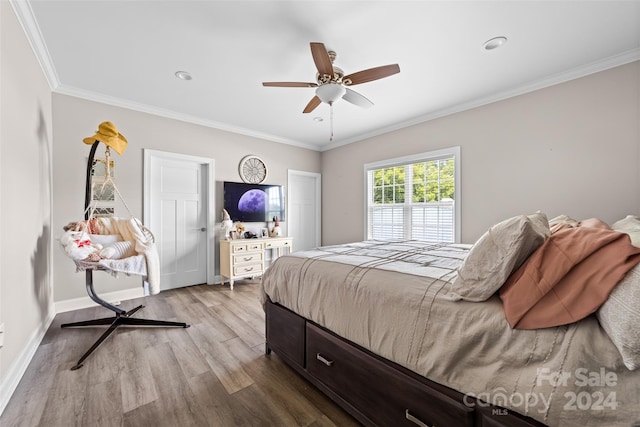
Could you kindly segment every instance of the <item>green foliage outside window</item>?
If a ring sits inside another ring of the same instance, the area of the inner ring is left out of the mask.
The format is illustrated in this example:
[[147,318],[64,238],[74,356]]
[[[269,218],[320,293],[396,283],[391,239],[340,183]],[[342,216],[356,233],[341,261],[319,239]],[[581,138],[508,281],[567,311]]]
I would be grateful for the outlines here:
[[373,170],[373,204],[405,204],[405,192],[406,174],[411,172],[412,203],[438,202],[448,198],[455,199],[454,158],[444,159],[417,163],[405,166],[399,166]]

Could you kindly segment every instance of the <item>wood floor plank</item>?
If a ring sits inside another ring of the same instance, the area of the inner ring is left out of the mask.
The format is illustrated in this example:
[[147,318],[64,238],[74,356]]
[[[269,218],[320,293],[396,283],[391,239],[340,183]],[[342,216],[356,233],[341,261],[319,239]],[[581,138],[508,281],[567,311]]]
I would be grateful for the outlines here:
[[159,395],[156,389],[151,370],[146,360],[144,363],[140,363],[137,368],[120,372],[120,382],[122,402],[122,411],[128,412],[152,402],[158,399]]
[[225,325],[236,333],[240,339],[244,341],[250,347],[257,345],[264,342],[264,323],[261,329],[254,327],[245,321],[235,312],[231,310],[225,305],[220,305],[211,308],[219,317],[223,321]]
[[142,303],[146,306],[133,316],[140,318],[185,321],[193,321],[191,328],[120,328],[89,357],[82,368],[74,371],[69,370],[106,328],[61,328],[62,323],[112,316],[111,312],[99,306],[57,315],[42,341],[27,370],[0,419],[0,426],[20,427],[119,426],[161,427],[188,426],[232,427],[237,426],[358,426],[357,422],[288,366],[274,353],[267,357],[264,353],[264,312],[258,298],[259,283],[259,279],[237,281],[232,292],[228,286],[199,285],[162,292],[156,296],[122,302],[122,308],[128,310]]
[[[231,351],[242,360],[246,370],[262,390],[279,402],[290,412],[299,425],[307,425],[322,417],[326,411],[332,421],[341,426],[359,426],[358,422],[332,403],[325,406],[327,398],[306,380],[298,375],[274,353],[265,358],[263,353],[255,357],[251,357],[245,352],[239,352],[236,345]],[[246,358],[242,357],[247,354]]]
[[206,372],[210,370],[210,368],[195,342],[193,341],[192,336],[188,333],[186,329],[175,329],[167,332],[171,340],[170,345],[179,364],[186,378],[190,378]]
[[57,366],[60,362],[65,344],[64,339],[57,342],[50,342],[40,346],[23,377],[20,384],[22,392],[16,391],[10,400],[0,420],[8,426],[36,426],[42,417],[49,394],[54,385]]
[[113,379],[95,384],[89,385],[86,395],[86,405],[82,420],[82,424],[86,426],[101,425],[121,425],[123,411],[120,382],[120,378],[118,377]]
[[76,362],[67,362],[59,365],[56,374],[53,386],[50,391],[39,425],[47,426],[68,425],[82,425],[82,420],[86,407],[86,393],[89,386],[88,370],[81,370],[71,371],[70,369]]
[[234,393],[253,384],[253,380],[244,370],[241,364],[225,347],[222,343],[214,341],[207,337],[206,326],[200,325],[195,325],[188,329],[192,337],[198,344],[201,352],[214,373],[222,383],[229,394]]
[[165,342],[151,349],[147,349],[150,368],[156,388],[163,398],[163,403],[160,410],[163,414],[163,419],[166,425],[187,426],[197,426],[206,425],[206,421],[189,386],[170,345]]
[[228,394],[220,381],[213,372],[209,371],[200,375],[188,379],[189,385],[204,416],[210,426],[239,425],[236,420],[238,415],[234,413],[230,400],[234,397]]

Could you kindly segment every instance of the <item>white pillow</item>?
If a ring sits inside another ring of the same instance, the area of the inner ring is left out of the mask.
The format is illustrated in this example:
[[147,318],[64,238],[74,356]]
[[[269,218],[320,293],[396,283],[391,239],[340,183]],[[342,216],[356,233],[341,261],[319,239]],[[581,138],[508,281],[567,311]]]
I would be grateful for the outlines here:
[[122,237],[118,234],[90,234],[90,239],[93,244],[99,244],[104,247],[109,246],[118,241],[122,241]]
[[613,290],[605,302],[596,313],[598,320],[605,331],[609,336],[620,353],[626,367],[630,370],[634,370],[640,367],[640,263],[629,271]]
[[133,241],[119,241],[115,242],[108,246],[103,248],[100,252],[100,256],[103,258],[114,259],[120,259],[129,257],[137,255]]
[[624,218],[614,223],[611,228],[616,231],[624,232],[630,236],[632,246],[640,247],[640,217],[629,215]]
[[568,216],[563,214],[551,219],[548,221],[551,232],[553,233],[561,228],[567,226],[571,228],[579,227],[579,221],[576,220]]
[[474,245],[458,270],[458,274],[452,284],[448,297],[454,300],[462,300],[480,302],[489,299],[505,282],[510,275],[515,270],[538,248],[550,234],[549,224],[545,214],[539,212],[529,215],[521,215],[510,218],[492,226]]

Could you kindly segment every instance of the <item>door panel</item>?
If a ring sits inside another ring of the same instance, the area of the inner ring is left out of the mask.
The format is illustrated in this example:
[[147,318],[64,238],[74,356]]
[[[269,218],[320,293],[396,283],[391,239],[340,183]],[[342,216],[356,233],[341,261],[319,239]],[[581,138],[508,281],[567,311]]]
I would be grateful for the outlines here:
[[208,192],[206,174],[206,167],[197,161],[178,158],[152,158],[150,164],[150,217],[152,225],[160,231],[156,238],[161,264],[161,289],[163,290],[207,282],[207,226],[206,209]]
[[320,214],[321,210],[320,201],[321,181],[321,175],[316,173],[297,171],[290,170],[288,176],[288,208],[289,214],[288,234],[294,238],[294,246],[295,250],[305,250],[320,246],[321,242],[320,228],[321,224]]

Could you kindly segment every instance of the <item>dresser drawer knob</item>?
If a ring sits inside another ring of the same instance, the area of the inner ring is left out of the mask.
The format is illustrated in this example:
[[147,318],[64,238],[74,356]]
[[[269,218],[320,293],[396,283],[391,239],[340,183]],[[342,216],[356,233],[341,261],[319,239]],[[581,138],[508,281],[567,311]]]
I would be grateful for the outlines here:
[[409,409],[405,410],[405,418],[418,426],[423,427],[430,427],[425,423],[410,413]]
[[332,366],[334,362],[325,358],[319,353],[317,353],[316,359],[323,363],[327,366],[331,367]]

